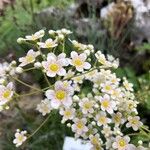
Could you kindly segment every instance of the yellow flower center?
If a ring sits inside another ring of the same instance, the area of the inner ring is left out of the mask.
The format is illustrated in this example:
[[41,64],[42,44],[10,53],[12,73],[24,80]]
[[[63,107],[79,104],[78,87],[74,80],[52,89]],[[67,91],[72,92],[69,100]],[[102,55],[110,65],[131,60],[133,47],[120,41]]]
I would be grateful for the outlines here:
[[78,58],[74,60],[75,67],[76,66],[82,66],[83,65],[83,61],[82,61]]
[[50,48],[54,45],[50,42],[46,42],[45,44],[47,48]]
[[26,56],[26,61],[28,62],[32,62],[34,59],[34,57],[30,55]]
[[20,135],[17,137],[18,141],[22,142],[24,137],[21,135]]
[[106,62],[107,61],[103,58],[101,58],[100,57],[99,62],[104,65]]
[[134,119],[133,120],[132,118],[131,123],[135,125],[138,124],[138,121]]
[[126,144],[126,143],[124,139],[120,139],[119,142],[120,147],[124,147]]
[[62,90],[60,90],[56,92],[56,98],[59,100],[63,100],[65,98],[66,94],[66,92]]
[[115,115],[114,118],[115,122],[120,122],[120,118],[121,119],[118,115]]
[[38,38],[34,35],[31,35],[31,38],[33,41],[37,39]]
[[77,124],[77,128],[82,129],[84,125],[83,123],[79,121]]
[[110,85],[106,85],[105,88],[108,92],[109,91],[112,89]]
[[95,137],[93,137],[91,141],[93,145],[98,145],[99,142],[97,138]]
[[129,110],[130,109],[134,108],[133,104],[131,103],[129,104],[128,105]]
[[57,64],[51,64],[49,67],[50,70],[55,72],[58,71],[59,67]]
[[129,85],[130,84],[126,83],[124,85],[126,89],[129,89]]
[[11,91],[10,90],[6,90],[3,94],[3,97],[7,99],[7,97],[8,99],[11,94]]
[[67,117],[71,116],[71,112],[69,111],[65,111],[65,116],[69,116]]
[[109,101],[105,100],[103,101],[101,102],[103,103],[101,103],[103,107],[107,108],[109,105]]
[[85,109],[90,109],[91,107],[91,103],[85,103],[84,106]]
[[103,124],[107,123],[106,122],[106,118],[107,117],[103,116],[99,118],[99,122]]

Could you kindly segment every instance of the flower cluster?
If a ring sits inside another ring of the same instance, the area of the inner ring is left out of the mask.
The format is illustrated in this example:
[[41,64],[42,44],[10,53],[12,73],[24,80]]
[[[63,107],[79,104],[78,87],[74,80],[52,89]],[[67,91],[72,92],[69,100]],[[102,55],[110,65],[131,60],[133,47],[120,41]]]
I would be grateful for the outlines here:
[[0,63],[0,111],[4,110],[5,109],[9,109],[9,108],[8,104],[10,100],[12,100],[14,93],[14,85],[12,80],[11,82],[11,76],[15,76],[17,72],[16,63],[15,61],[12,61],[10,64],[6,62],[2,63]]
[[[51,113],[53,111],[57,111],[62,117],[62,123],[66,123],[68,127],[70,127],[74,133],[76,138],[82,138],[90,141],[93,146],[93,148],[98,150],[103,149],[114,150],[112,149],[123,150],[136,149],[136,145],[133,145],[129,135],[126,134],[123,129],[131,128],[133,131],[138,131],[143,125],[137,111],[137,102],[133,93],[133,84],[128,82],[127,78],[118,78],[114,70],[118,68],[119,64],[119,60],[109,55],[105,56],[100,50],[95,50],[92,45],[86,45],[70,39],[67,36],[73,32],[66,29],[56,30],[58,31],[50,30],[49,33],[49,38],[43,42],[45,31],[41,30],[30,36],[26,36],[25,38],[19,38],[18,42],[30,42],[35,44],[36,49],[32,50],[32,49],[27,52],[26,56],[19,58],[19,64],[18,66],[21,73],[27,70],[33,69],[37,69],[41,71],[46,80],[48,87],[40,90],[45,98],[37,106],[37,110],[44,116]],[[10,84],[6,86],[0,86],[1,90],[0,97],[4,103],[10,100],[13,94]],[[24,131],[16,131],[14,143],[18,148],[27,138]],[[71,42],[67,45],[73,46],[67,49],[66,42]]]

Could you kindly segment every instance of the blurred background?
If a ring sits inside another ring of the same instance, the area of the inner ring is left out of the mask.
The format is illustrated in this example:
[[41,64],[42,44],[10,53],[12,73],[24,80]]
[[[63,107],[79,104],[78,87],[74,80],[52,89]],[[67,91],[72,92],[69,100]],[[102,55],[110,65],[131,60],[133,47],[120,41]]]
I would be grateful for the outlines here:
[[[31,47],[28,45],[20,45],[16,42],[17,38],[29,35],[41,29],[48,30],[52,29],[54,30],[64,28],[71,29],[74,34],[70,37],[82,43],[88,44],[93,44],[95,48],[100,50],[106,54],[110,54],[120,59],[120,67],[116,72],[119,77],[127,76],[130,82],[134,84],[136,98],[140,103],[138,109],[143,122],[150,127],[150,121],[148,120],[150,116],[150,0],[92,0],[0,0],[0,63],[7,62],[11,62],[12,60],[24,55]],[[31,132],[39,126],[43,119],[39,113],[35,109],[37,104],[43,98],[42,95],[36,95],[34,96],[29,96],[22,99],[19,103],[18,109],[14,108],[0,113],[1,124],[0,127],[0,150],[12,150],[16,149],[12,142],[14,132],[16,128],[28,129]],[[64,125],[60,124],[60,116],[56,113],[47,123],[22,149],[35,150],[61,150],[65,136],[73,136],[72,132]],[[21,78],[29,83],[36,83],[36,86],[44,85],[41,74],[33,71],[29,74],[22,75]],[[30,89],[17,85],[16,88],[18,92],[22,93],[24,91],[28,93]],[[143,139],[144,137],[138,136],[136,140]]]

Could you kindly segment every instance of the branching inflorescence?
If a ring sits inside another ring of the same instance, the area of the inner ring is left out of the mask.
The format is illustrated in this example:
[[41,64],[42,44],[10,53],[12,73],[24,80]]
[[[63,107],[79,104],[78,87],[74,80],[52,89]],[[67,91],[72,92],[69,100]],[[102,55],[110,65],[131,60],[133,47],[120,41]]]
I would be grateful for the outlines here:
[[[58,31],[49,30],[49,39],[43,40],[46,31],[41,30],[32,35],[17,39],[18,43],[25,43],[33,45],[33,49],[28,51],[25,57],[19,58],[19,66],[15,60],[9,64],[1,64],[0,71],[0,107],[1,111],[9,108],[9,104],[11,100],[21,97],[15,90],[13,87],[13,81],[19,82],[26,86],[35,90],[35,92],[39,92],[43,93],[45,98],[37,105],[37,110],[44,116],[51,113],[52,111],[57,110],[62,117],[62,123],[66,123],[67,126],[71,128],[75,135],[75,138],[82,138],[85,140],[89,140],[93,146],[92,149],[98,150],[103,149],[114,150],[112,149],[123,150],[128,150],[145,149],[142,145],[133,145],[130,136],[139,134],[138,130],[140,130],[150,138],[148,133],[150,132],[143,124],[140,120],[137,110],[137,102],[133,93],[133,84],[128,82],[126,78],[121,79],[116,76],[115,71],[119,65],[119,60],[110,55],[105,56],[100,50],[95,50],[92,45],[86,45],[70,39],[68,37],[72,32],[66,29],[56,30]],[[43,74],[48,86],[43,89],[39,89],[20,80],[17,75],[35,69],[40,70]],[[18,147],[24,142],[32,137],[43,125],[49,119],[50,115],[44,121],[32,134],[27,134],[27,131],[23,131],[17,130],[13,143]],[[134,133],[129,134],[123,131],[128,128],[132,128]],[[67,48],[69,44],[69,50]]]

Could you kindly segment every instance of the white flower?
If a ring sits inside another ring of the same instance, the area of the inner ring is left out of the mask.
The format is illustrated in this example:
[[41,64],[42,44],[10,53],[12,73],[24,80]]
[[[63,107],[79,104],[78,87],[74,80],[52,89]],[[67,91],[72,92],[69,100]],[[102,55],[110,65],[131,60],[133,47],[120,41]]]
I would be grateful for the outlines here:
[[14,138],[13,142],[16,146],[17,147],[21,146],[23,143],[24,142],[26,141],[27,137],[26,138],[27,131],[20,131],[18,128],[15,134],[15,140]]
[[100,52],[102,51],[98,51],[95,55],[98,61],[99,62],[106,67],[109,67],[111,65],[106,59],[105,55]]
[[47,98],[51,100],[51,105],[52,107],[57,109],[60,105],[63,105],[67,107],[71,106],[72,102],[72,97],[70,96],[72,96],[74,91],[73,90],[72,86],[68,84],[68,86],[65,82],[57,81],[55,84],[55,89],[53,90],[47,90],[46,93],[45,92]]
[[62,67],[64,66],[67,66],[68,64],[66,57],[65,59],[66,55],[67,54],[62,53],[57,56],[53,53],[49,53],[47,57],[47,61],[43,61],[42,64],[46,72],[47,76],[51,77],[55,77],[57,73],[59,76],[63,76],[66,74],[66,70]]
[[80,43],[75,40],[74,40],[72,41],[71,41],[74,47],[79,50],[85,50],[86,49],[86,45]]
[[86,126],[87,120],[84,118],[80,119],[76,118],[74,120],[74,124],[72,126],[72,131],[79,135],[80,135],[88,131],[88,128]]
[[74,76],[75,72],[71,70],[69,70],[64,77],[64,79],[66,79],[70,78]]
[[6,62],[2,63],[0,63],[0,79],[2,76],[2,78],[6,76],[7,69],[9,66],[10,65]]
[[120,81],[120,79],[116,77],[116,75],[115,74],[111,74],[109,77],[109,80],[113,85],[118,86]]
[[137,113],[137,107],[136,109],[138,102],[134,100],[127,100],[126,98],[126,101],[123,107],[121,108],[125,108],[123,109],[129,113],[133,112]]
[[107,94],[106,94],[102,97],[100,97],[101,109],[104,111],[106,111],[110,114],[112,114],[114,109],[116,109],[116,105],[115,101],[111,100],[109,95]]
[[31,35],[29,35],[25,36],[25,40],[34,41],[43,37],[45,33],[45,31],[43,30],[41,30]]
[[[84,75],[81,75],[77,76],[72,78],[72,79],[74,83],[77,83],[82,84],[84,79]],[[77,75],[78,75],[78,74],[77,73]]]
[[102,87],[101,91],[105,93],[112,94],[115,87],[113,86],[115,85],[113,85],[108,81],[99,85]]
[[133,91],[133,84],[128,82],[125,78],[123,84],[126,89],[126,90],[131,91]]
[[36,52],[31,49],[31,50],[28,51],[26,56],[24,57],[19,58],[19,62],[20,62],[22,63],[18,66],[24,66],[34,62],[36,57],[40,55],[40,53],[38,52]]
[[115,141],[112,146],[113,146],[114,149],[121,150],[128,150],[129,144],[128,144],[130,140],[131,139],[127,136],[122,137],[118,136],[117,136]]
[[102,141],[100,138],[99,134],[95,134],[97,135],[89,135],[89,138],[92,145],[100,148],[101,147]]
[[93,113],[94,111],[93,107],[94,103],[95,102],[87,98],[83,98],[79,103],[80,108],[81,107],[83,114]]
[[89,80],[92,80],[96,75],[98,71],[96,70],[94,70],[90,72],[85,74],[85,78]]
[[62,109],[61,108],[60,113],[63,117],[62,121],[63,119],[63,123],[64,122],[68,120],[72,120],[74,118],[75,114],[75,109],[73,108],[64,108],[66,109]]
[[104,126],[102,131],[101,132],[106,136],[104,137],[109,137],[112,133],[112,131],[110,127],[106,125],[107,126]]
[[126,120],[122,118],[122,114],[120,112],[116,112],[118,113],[114,113],[112,116],[112,119],[115,124],[115,126],[119,126],[119,125],[124,123],[125,121]]
[[135,116],[133,117],[129,116],[128,119],[129,122],[126,124],[126,127],[129,127],[127,128],[132,127],[134,131],[137,131],[139,128],[140,127],[144,124],[140,121],[140,117],[139,116]]
[[70,64],[74,66],[75,66],[77,71],[81,72],[85,69],[90,69],[91,67],[91,65],[87,62],[85,62],[87,58],[86,54],[83,53],[79,55],[78,54],[78,53],[74,51],[72,52],[71,53],[71,58],[73,59],[70,60]]
[[69,30],[64,28],[62,30],[61,28],[61,33],[65,35],[67,35],[73,33]]
[[111,119],[107,118],[106,113],[102,111],[98,114],[97,114],[95,119],[97,122],[98,127],[99,126],[106,125],[111,122]]
[[38,42],[37,44],[42,48],[53,48],[57,46],[58,45],[55,40],[54,42],[52,39],[48,39],[44,42]]
[[37,105],[37,109],[41,114],[42,112],[43,117],[44,116],[49,113],[50,113],[50,112],[52,108],[51,107],[50,100],[46,99],[42,100],[40,104]]
[[13,91],[13,83],[11,82],[6,86],[0,85],[0,106],[4,105],[11,100],[14,92]]
[[115,99],[119,99],[123,97],[123,94],[120,88],[117,88],[113,89],[113,90],[111,94],[111,98],[115,100]]

